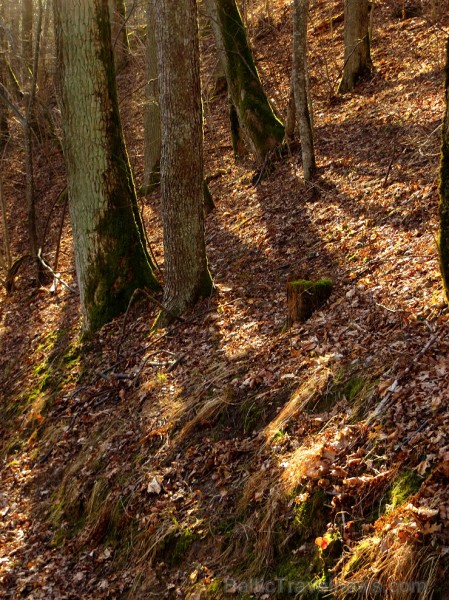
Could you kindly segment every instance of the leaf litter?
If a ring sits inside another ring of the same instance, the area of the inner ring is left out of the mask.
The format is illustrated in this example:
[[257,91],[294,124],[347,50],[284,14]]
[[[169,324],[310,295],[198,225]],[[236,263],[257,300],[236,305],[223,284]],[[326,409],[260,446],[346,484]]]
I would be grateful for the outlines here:
[[[296,557],[315,548],[325,558],[336,538],[343,539],[349,555],[334,573],[344,595],[346,581],[400,581],[426,551],[427,582],[447,569],[449,451],[447,397],[449,378],[448,314],[440,282],[436,242],[439,127],[443,110],[443,50],[447,17],[435,23],[420,17],[403,20],[392,17],[392,2],[375,3],[372,75],[351,94],[336,99],[335,90],[342,64],[342,3],[318,1],[311,11],[309,48],[319,174],[313,199],[302,183],[300,158],[296,152],[275,165],[275,171],[256,186],[250,184],[255,167],[250,160],[235,162],[231,152],[224,96],[214,96],[209,87],[214,48],[208,34],[202,39],[205,122],[206,168],[217,207],[206,223],[208,253],[218,292],[186,314],[186,320],[154,335],[150,330],[157,308],[143,298],[83,346],[79,360],[60,360],[79,336],[78,302],[65,290],[34,289],[28,273],[19,276],[15,293],[1,302],[2,483],[0,501],[0,595],[6,598],[96,598],[207,595],[216,581],[225,581],[241,563],[248,573],[272,572],[283,547]],[[289,3],[271,0],[271,25],[261,7],[253,6],[247,17],[261,76],[275,107],[285,116],[291,64]],[[286,328],[286,284],[291,278],[333,278],[336,287],[328,303],[305,323]],[[21,149],[13,144],[6,158],[5,194],[9,199],[14,251],[18,256],[26,246],[21,208],[12,202],[24,185],[16,171]],[[138,93],[121,101],[130,153],[139,183],[142,136]],[[156,259],[163,268],[160,199],[156,191],[145,199],[142,209]],[[292,515],[322,493],[322,518],[292,538]],[[63,170],[60,156],[54,159],[54,181],[38,173],[37,188],[42,211],[60,190]],[[60,270],[71,284],[74,279],[69,225],[64,226]],[[415,485],[404,500],[394,500],[395,480],[410,472]],[[118,80],[122,89],[138,87],[129,71]],[[351,570],[351,555],[359,560],[358,571]],[[397,571],[384,557],[396,555]],[[56,238],[53,231],[48,244],[50,254]]]

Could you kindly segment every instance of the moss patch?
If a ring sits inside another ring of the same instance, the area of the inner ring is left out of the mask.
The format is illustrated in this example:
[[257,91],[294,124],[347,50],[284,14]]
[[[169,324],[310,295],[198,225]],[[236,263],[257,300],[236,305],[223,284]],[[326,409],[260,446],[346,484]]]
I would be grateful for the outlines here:
[[389,491],[388,491],[386,504],[388,509],[392,510],[406,503],[411,496],[418,492],[424,479],[418,475],[413,469],[406,469],[399,473],[393,482]]
[[329,513],[329,509],[324,505],[329,501],[323,488],[317,487],[311,492],[305,500],[298,504],[294,512],[294,525],[297,530],[299,539],[302,541],[310,540],[320,535],[325,531]]

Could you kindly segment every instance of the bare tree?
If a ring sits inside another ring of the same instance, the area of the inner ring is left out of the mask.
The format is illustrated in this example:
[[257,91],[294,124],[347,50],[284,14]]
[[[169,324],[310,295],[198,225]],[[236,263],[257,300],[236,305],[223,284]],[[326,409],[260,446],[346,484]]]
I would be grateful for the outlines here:
[[126,308],[134,289],[146,286],[158,289],[159,285],[153,274],[151,262],[144,244],[144,238],[131,171],[125,147],[118,109],[108,5],[106,0],[54,0],[54,14],[61,95],[61,105],[68,184],[69,206],[73,231],[75,257],[85,329],[94,330]]
[[26,75],[27,70],[32,68],[31,67],[33,52],[33,0],[22,0],[22,15],[21,19],[22,27],[22,53],[24,72]]
[[[2,1],[0,4],[0,92],[7,88],[7,69],[8,71],[7,54],[8,47],[6,35],[4,29],[4,5]],[[8,108],[5,102],[0,101],[0,153],[2,152],[7,139],[9,130],[8,123]]]
[[277,146],[284,138],[284,127],[274,113],[262,86],[240,13],[235,0],[207,0],[206,3],[219,53],[225,70],[231,102],[231,132],[233,136],[234,151],[240,154],[240,127],[244,139],[257,159],[263,160],[271,150]]
[[344,56],[344,66],[342,78],[339,85],[338,92],[343,93],[351,91],[354,87],[358,79],[369,71],[372,65],[370,53],[370,47],[369,28],[370,24],[369,11],[369,0],[345,0],[344,7],[344,43],[345,47]]
[[316,169],[313,134],[311,101],[309,91],[308,72],[307,49],[307,26],[309,10],[309,0],[294,0],[293,7],[293,85],[297,119],[300,134],[304,177],[305,181],[310,181],[315,173]]
[[440,221],[439,242],[439,248],[440,266],[446,298],[449,302],[449,37],[446,43],[446,68],[445,91],[445,97],[446,101],[444,118],[442,128],[441,160],[440,167],[440,174],[439,193],[440,197],[439,210]]
[[213,286],[206,259],[203,206],[203,138],[197,12],[196,0],[154,0],[158,61],[162,139],[161,176],[165,260],[165,276],[164,303],[170,315],[180,315],[200,297],[211,294]]
[[159,168],[161,152],[161,132],[158,79],[157,62],[157,51],[155,33],[155,17],[154,13],[153,0],[148,0],[147,5],[147,26],[146,49],[146,77],[144,127],[144,177],[143,186],[145,191],[154,183],[158,182],[160,177]]

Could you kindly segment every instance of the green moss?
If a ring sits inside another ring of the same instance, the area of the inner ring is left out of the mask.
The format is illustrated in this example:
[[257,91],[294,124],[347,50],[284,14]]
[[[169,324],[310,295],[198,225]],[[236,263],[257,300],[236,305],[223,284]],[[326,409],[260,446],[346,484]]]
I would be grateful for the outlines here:
[[325,505],[328,501],[325,491],[321,487],[316,487],[309,495],[306,499],[297,506],[294,511],[294,525],[298,531],[298,535],[299,539],[305,541],[316,538],[325,530],[329,514],[329,510]]
[[226,56],[228,85],[232,100],[237,112],[239,123],[257,158],[264,159],[268,152],[280,143],[284,136],[284,126],[275,115],[262,86],[248,41],[244,25],[235,0],[221,0],[218,8],[220,25]]
[[158,548],[157,555],[159,559],[163,558],[165,562],[171,566],[175,566],[181,563],[181,561],[185,559],[195,541],[201,538],[198,533],[187,527],[183,529],[180,528],[164,538],[163,544]]
[[309,291],[317,289],[328,289],[326,290],[332,289],[333,284],[332,280],[328,279],[321,279],[316,281],[302,280],[295,280],[288,283],[293,287],[299,287],[305,290],[305,291]]
[[96,5],[96,18],[100,31],[100,40],[98,54],[107,81],[109,110],[102,115],[105,122],[103,126],[107,134],[107,142],[106,154],[107,166],[103,183],[107,197],[107,209],[96,227],[96,233],[102,241],[101,246],[91,258],[90,267],[82,279],[86,282],[83,301],[87,328],[94,331],[126,309],[132,294],[136,288],[148,287],[152,289],[159,289],[160,285],[154,275],[154,266],[145,245],[145,237],[137,203],[137,198],[129,160],[124,142],[118,106],[108,5],[104,3]]
[[406,503],[412,495],[414,495],[420,488],[423,481],[423,478],[418,475],[417,472],[411,469],[406,469],[398,474],[394,480],[387,495],[387,507],[392,510]]
[[212,580],[207,589],[208,597],[211,597],[212,595],[220,593],[223,588],[223,582],[221,579],[217,578],[213,580]]
[[356,572],[360,568],[371,562],[371,556],[380,540],[377,536],[364,538],[353,550],[348,561],[344,565],[342,572],[343,578],[347,577]]

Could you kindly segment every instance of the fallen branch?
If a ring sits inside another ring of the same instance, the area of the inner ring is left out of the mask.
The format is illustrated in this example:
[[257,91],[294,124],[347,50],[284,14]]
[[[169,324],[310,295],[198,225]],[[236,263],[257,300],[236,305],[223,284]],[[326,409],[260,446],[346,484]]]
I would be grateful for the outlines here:
[[43,266],[45,268],[53,275],[53,277],[67,289],[76,295],[80,295],[78,291],[63,280],[58,273],[57,273],[46,263],[42,257],[42,253],[41,255],[42,250],[40,247],[37,254],[37,257],[40,262]]

